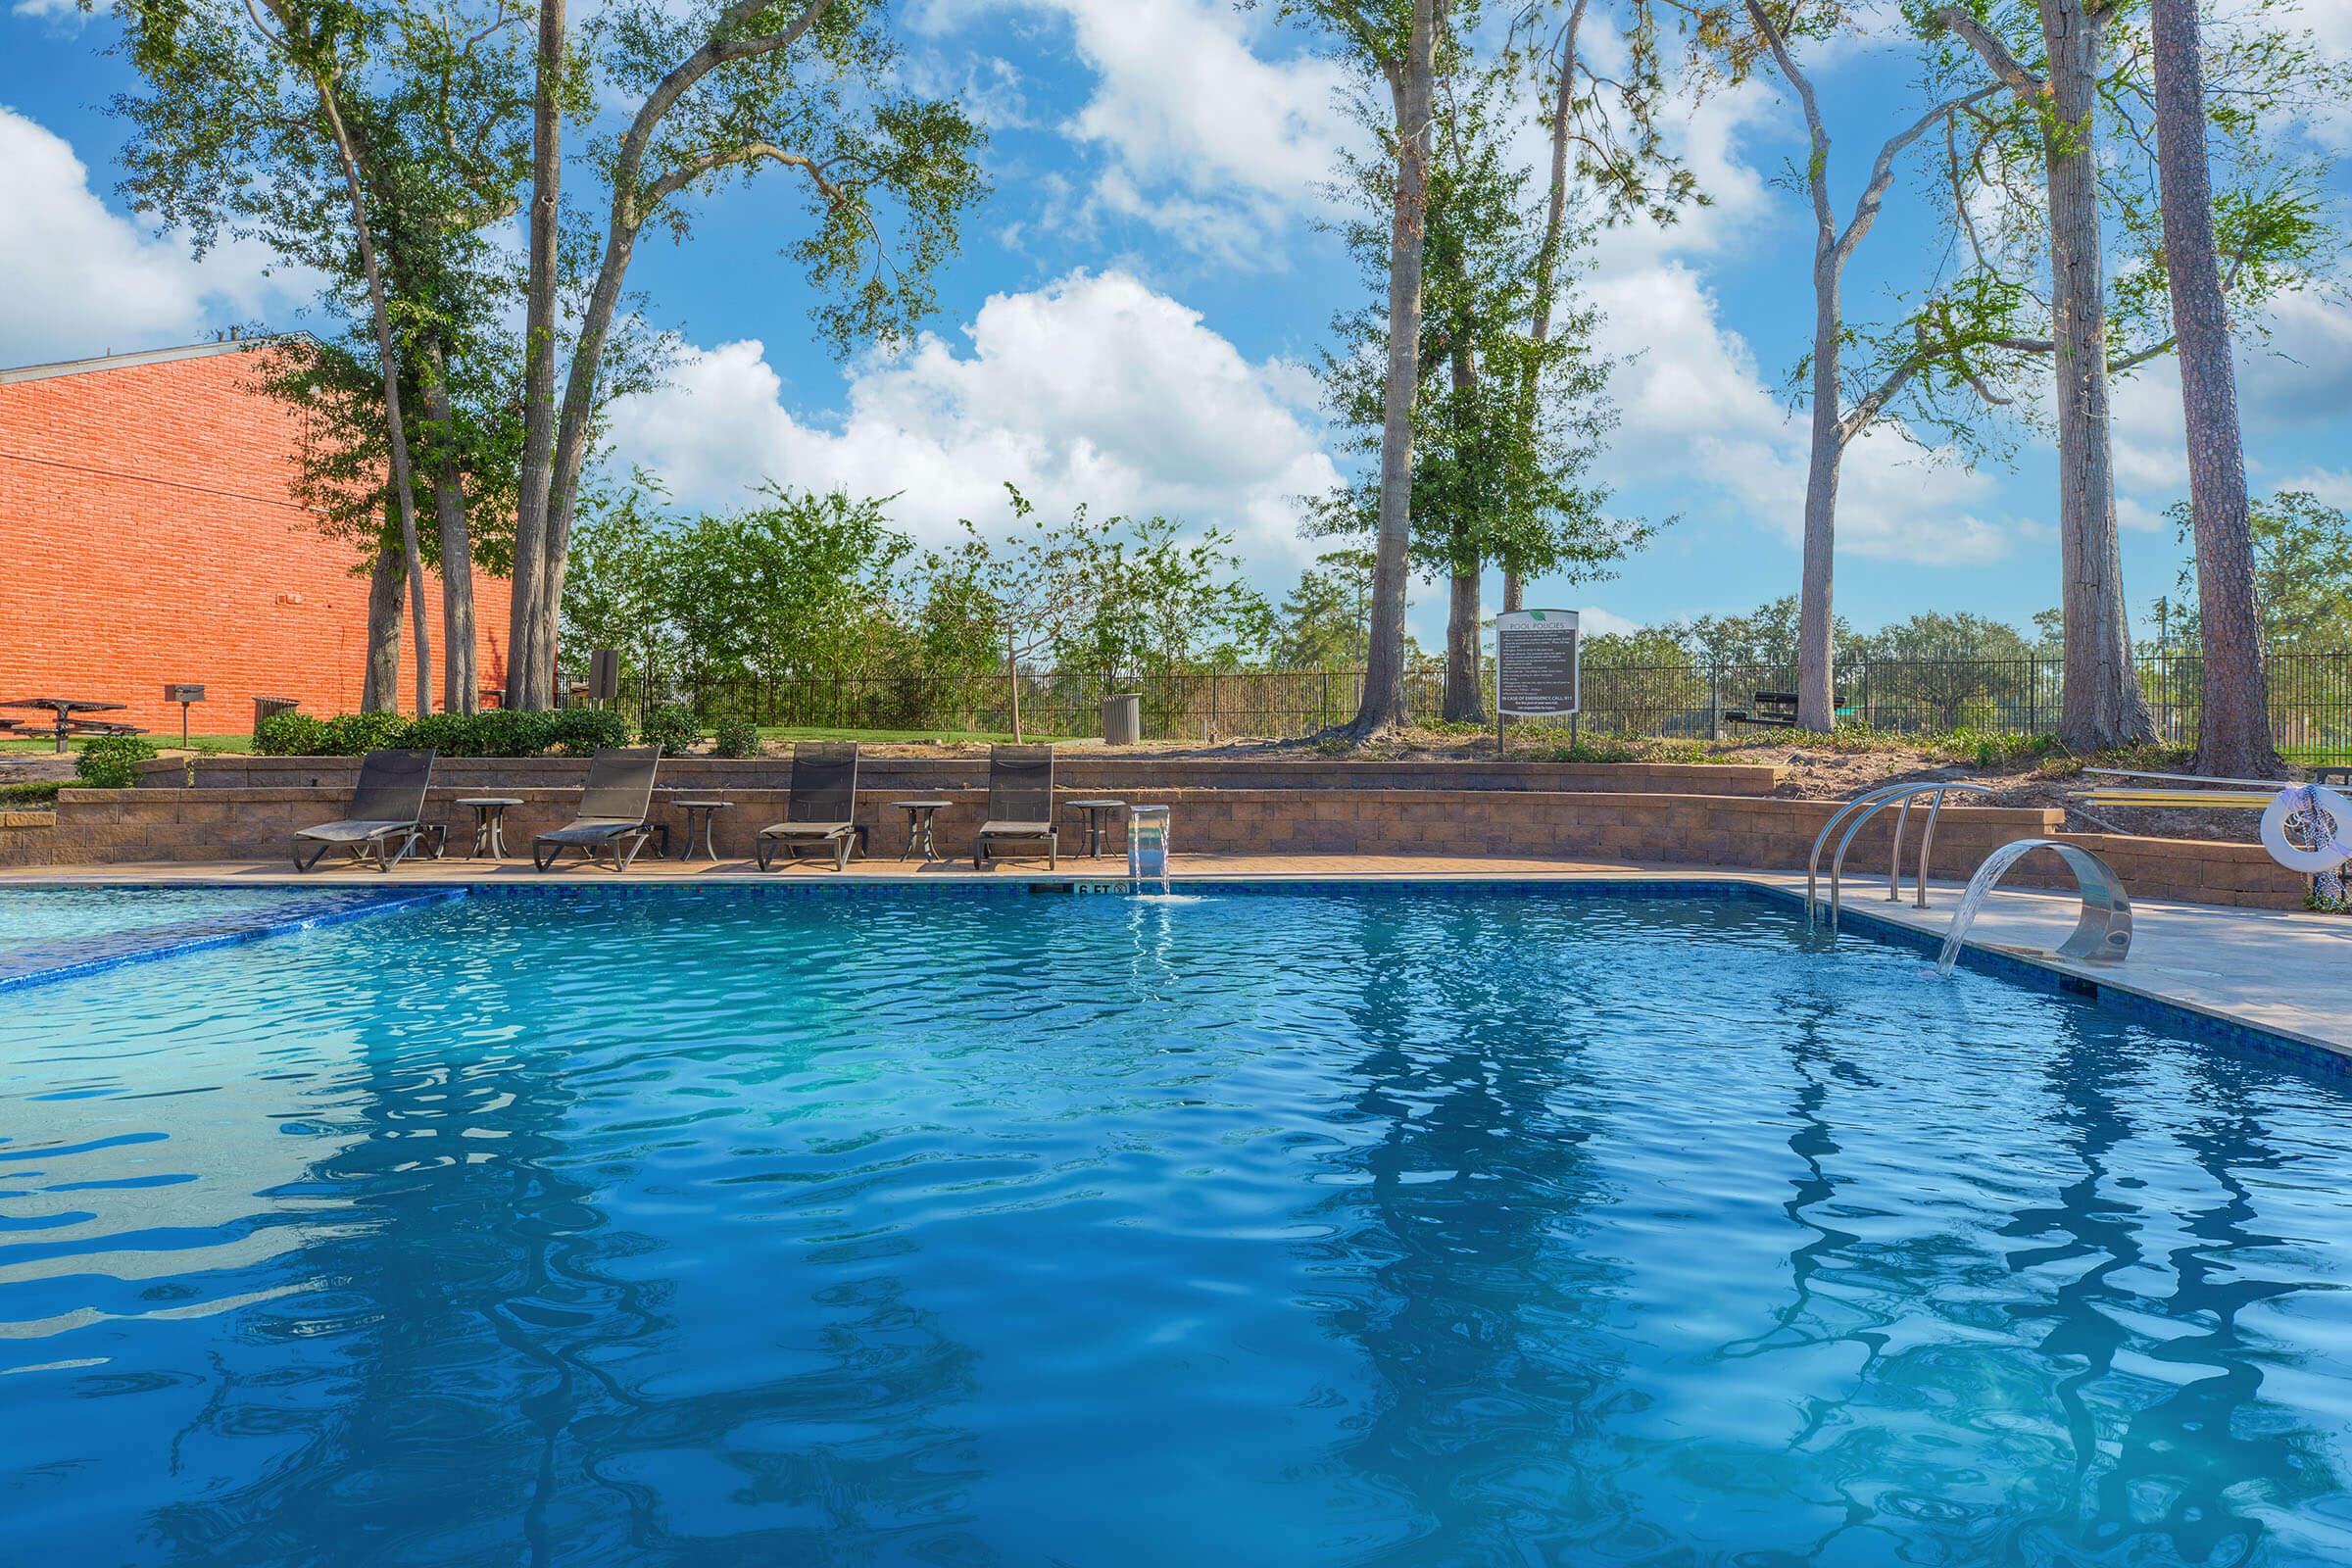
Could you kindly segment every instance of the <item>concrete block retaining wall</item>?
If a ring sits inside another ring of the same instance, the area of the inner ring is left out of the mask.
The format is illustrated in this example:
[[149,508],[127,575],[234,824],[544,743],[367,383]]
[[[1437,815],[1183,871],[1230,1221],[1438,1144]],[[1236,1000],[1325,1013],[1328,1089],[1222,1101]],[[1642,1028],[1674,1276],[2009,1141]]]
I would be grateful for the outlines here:
[[[1592,790],[1358,788],[1120,788],[1114,792],[1131,803],[1171,806],[1175,853],[1497,857],[1766,869],[1799,869],[1834,804],[1750,796]],[[348,798],[349,763],[299,786],[162,788],[62,792],[50,853],[56,864],[281,858],[296,828],[334,817]],[[1964,877],[1995,847],[2027,836],[2064,836],[2105,855],[2136,897],[2275,907],[2299,906],[2304,886],[2255,846],[2061,833],[2058,809],[1948,807],[1938,822],[1932,871],[1939,877]],[[531,835],[570,819],[578,785],[517,784],[509,762],[476,781],[461,761],[434,795],[427,815],[450,823],[453,855],[467,849],[471,813],[453,805],[462,794],[497,793],[521,800],[506,816],[509,853],[525,854]],[[910,780],[860,790],[859,819],[872,824],[872,855],[893,858],[906,849],[906,815],[888,804],[911,792],[950,800],[938,820],[939,845],[949,856],[966,854],[985,808],[985,791]],[[715,791],[737,804],[721,819],[717,843],[724,858],[748,857],[756,829],[784,815],[786,791],[689,776],[677,778],[680,795]],[[1850,888],[1882,894],[1893,813],[1883,813],[1857,836],[1846,860]],[[2011,875],[2020,883],[2055,885],[2066,873],[2029,860]],[[1064,813],[1064,854],[1081,847],[1077,814]],[[657,815],[682,834],[684,813],[657,797]],[[533,764],[577,775],[582,763]],[[1920,823],[1914,816],[1906,861],[1914,855]]]
[[[1084,753],[1061,756],[1056,762],[1056,787],[1071,794],[1124,794],[1155,789],[1241,789],[1313,791],[1411,789],[1558,792],[1666,792],[1715,796],[1770,796],[1787,775],[1781,767],[1750,764],[1606,764],[1529,761],[1358,761],[1310,759],[1163,758]],[[223,756],[198,760],[193,781],[197,788],[272,788],[328,784],[348,791],[357,774],[356,759]],[[535,785],[576,789],[588,770],[582,759],[449,759],[436,762],[435,782],[468,794],[513,794]],[[941,757],[868,756],[860,760],[860,785],[895,798],[986,787],[987,757],[977,755]],[[789,758],[727,760],[697,758],[662,760],[660,777],[664,785],[725,796],[790,787]],[[187,776],[182,762],[164,760],[142,769],[152,786],[179,786]]]

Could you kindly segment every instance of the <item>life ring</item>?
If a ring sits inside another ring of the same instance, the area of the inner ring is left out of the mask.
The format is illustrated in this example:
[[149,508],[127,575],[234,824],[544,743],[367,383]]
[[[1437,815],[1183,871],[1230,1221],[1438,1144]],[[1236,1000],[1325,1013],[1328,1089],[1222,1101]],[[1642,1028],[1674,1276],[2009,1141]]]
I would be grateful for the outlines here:
[[[2302,785],[2283,789],[2265,809],[2260,824],[2260,842],[2280,866],[2308,875],[2330,871],[2352,859],[2352,802],[2335,790],[2322,786]],[[2322,829],[2322,842],[2312,850],[2298,847],[2287,838],[2284,827],[2290,815],[2304,812],[2317,819]]]

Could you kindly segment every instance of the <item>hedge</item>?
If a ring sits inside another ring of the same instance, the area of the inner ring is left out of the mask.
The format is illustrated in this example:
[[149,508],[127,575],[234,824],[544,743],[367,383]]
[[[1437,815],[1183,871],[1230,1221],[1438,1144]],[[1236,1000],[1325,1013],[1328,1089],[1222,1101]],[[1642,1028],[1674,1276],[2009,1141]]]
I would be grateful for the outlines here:
[[86,741],[75,759],[74,769],[77,780],[88,787],[114,789],[131,787],[139,781],[139,763],[156,759],[159,750],[154,743],[139,737],[102,736]]
[[601,747],[625,745],[628,727],[618,714],[599,710],[571,709],[555,710],[492,710],[473,714],[440,712],[416,718],[389,712],[350,713],[326,719],[292,711],[270,715],[256,725],[255,744],[260,754],[276,756],[355,756],[384,748],[434,749],[444,758],[484,757],[588,756]]

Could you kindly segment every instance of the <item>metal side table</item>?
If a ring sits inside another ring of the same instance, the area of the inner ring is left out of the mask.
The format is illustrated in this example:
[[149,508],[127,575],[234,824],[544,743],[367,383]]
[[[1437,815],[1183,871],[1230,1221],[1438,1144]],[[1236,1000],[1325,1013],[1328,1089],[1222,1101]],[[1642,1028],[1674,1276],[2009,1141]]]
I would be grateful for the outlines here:
[[940,858],[934,836],[934,820],[938,811],[951,806],[953,802],[937,799],[909,799],[891,802],[891,808],[908,812],[908,841],[898,859],[903,860],[919,852],[926,863]]
[[473,846],[469,858],[505,859],[507,853],[503,840],[502,822],[506,809],[525,804],[520,799],[494,797],[459,798],[454,804],[459,807],[472,808],[475,817]]

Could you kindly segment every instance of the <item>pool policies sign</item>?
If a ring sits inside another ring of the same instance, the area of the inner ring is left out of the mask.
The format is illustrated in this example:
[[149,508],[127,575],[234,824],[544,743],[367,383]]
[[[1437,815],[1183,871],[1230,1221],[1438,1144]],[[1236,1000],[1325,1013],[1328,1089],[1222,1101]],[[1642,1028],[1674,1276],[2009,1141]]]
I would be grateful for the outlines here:
[[1496,616],[1498,714],[1524,718],[1564,717],[1579,711],[1579,617],[1576,612],[1552,610],[1504,612]]

